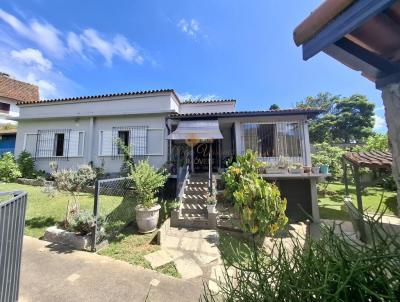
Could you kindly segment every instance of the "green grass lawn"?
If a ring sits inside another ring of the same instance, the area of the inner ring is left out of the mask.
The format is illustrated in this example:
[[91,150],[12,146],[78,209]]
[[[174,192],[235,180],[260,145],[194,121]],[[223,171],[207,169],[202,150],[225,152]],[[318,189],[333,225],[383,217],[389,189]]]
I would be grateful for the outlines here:
[[[145,255],[159,250],[161,248],[155,242],[156,231],[150,234],[139,234],[136,225],[132,224],[126,228],[113,239],[109,243],[105,248],[102,249],[97,253],[111,257],[115,259],[125,261],[129,263],[151,269],[150,263],[144,258]],[[159,272],[170,275],[174,277],[180,277],[173,263],[171,263],[157,269]]]
[[[332,183],[328,185],[325,195],[322,191],[323,184],[318,186],[319,190],[318,194],[320,214],[321,218],[328,219],[350,220],[345,209],[343,200],[345,195],[344,188],[344,184],[340,183]],[[362,197],[364,209],[366,212],[375,213],[377,210],[382,211],[386,209],[386,214],[397,214],[396,209],[396,192],[386,191],[382,195],[383,189],[380,187],[367,187],[363,192]],[[353,202],[357,206],[355,186],[351,185],[349,187],[349,192]],[[382,204],[380,208],[379,207],[382,198]]]
[[[68,194],[58,193],[53,197],[48,196],[48,194],[43,192],[43,187],[24,185],[13,183],[2,183],[0,186],[0,191],[5,191],[22,190],[28,193],[28,200],[26,216],[25,234],[34,237],[39,238],[43,235],[46,228],[62,221],[65,217],[66,207],[68,202],[69,196]],[[100,213],[109,213],[118,208],[123,200],[123,197],[113,196],[102,196],[100,206]],[[85,209],[89,211],[93,211],[93,194],[87,193],[81,193],[79,199],[81,209]]]
[[[62,221],[65,217],[66,208],[70,195],[63,193],[57,193],[53,198],[44,192],[42,187],[18,184],[14,183],[2,183],[0,186],[0,191],[8,191],[21,190],[28,193],[28,201],[26,215],[25,235],[38,238],[42,237],[46,228],[54,225]],[[109,245],[102,249],[99,254],[106,255],[116,259],[124,261],[150,269],[150,264],[144,259],[144,255],[158,250],[159,246],[152,243],[155,233],[143,235],[138,233],[136,228],[132,224],[111,240]],[[125,197],[100,195],[100,214],[106,214],[113,213],[109,217],[106,227],[106,231],[113,231],[120,230],[129,220],[133,220],[134,216],[134,207],[136,203],[132,197]],[[81,209],[85,209],[89,211],[93,211],[93,194],[87,193],[81,193],[79,199]],[[162,273],[176,277],[180,277],[177,271],[173,264],[168,264],[156,270]],[[5,196],[0,202],[10,199],[10,196]]]

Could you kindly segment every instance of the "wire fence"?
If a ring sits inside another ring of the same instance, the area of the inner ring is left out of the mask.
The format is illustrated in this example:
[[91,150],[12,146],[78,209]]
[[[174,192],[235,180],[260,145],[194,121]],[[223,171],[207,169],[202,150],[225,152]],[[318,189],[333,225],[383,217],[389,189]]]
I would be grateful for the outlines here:
[[119,178],[97,180],[95,184],[94,201],[93,211],[94,223],[92,234],[92,249],[94,252],[103,241],[113,238],[135,219],[135,211],[136,201],[134,192],[132,179],[125,177]]

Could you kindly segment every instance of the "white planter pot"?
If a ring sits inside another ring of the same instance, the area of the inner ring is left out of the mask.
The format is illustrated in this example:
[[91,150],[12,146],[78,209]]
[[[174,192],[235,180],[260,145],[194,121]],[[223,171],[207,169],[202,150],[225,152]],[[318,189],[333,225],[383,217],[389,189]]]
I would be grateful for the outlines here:
[[216,205],[214,204],[212,205],[207,205],[207,209],[208,213],[216,213]]
[[312,173],[315,174],[319,174],[320,169],[319,165],[318,167],[312,167]]
[[136,209],[136,220],[138,227],[140,233],[149,233],[154,231],[157,227],[159,216],[159,211],[161,207],[161,206],[157,204],[151,208],[145,208],[141,205],[136,206],[135,211]]
[[304,169],[302,168],[297,168],[299,169],[295,168],[290,168],[289,171],[291,174],[299,174],[303,173]]

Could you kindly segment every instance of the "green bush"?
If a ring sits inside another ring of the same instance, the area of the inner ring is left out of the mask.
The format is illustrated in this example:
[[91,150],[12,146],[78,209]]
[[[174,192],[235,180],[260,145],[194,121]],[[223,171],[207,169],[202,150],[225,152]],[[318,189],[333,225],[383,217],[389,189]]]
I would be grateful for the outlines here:
[[288,220],[285,215],[286,205],[286,200],[281,199],[279,189],[273,184],[271,184],[261,178],[259,170],[264,164],[258,160],[255,152],[249,150],[242,156],[238,156],[236,162],[231,165],[223,175],[226,189],[226,194],[234,203],[235,210],[239,213],[241,220],[243,231],[253,234],[264,234],[266,233],[273,234],[284,226]]
[[[92,232],[92,230],[95,224],[95,220],[93,214],[88,211],[84,210],[79,210],[79,211],[75,213],[71,216],[69,224],[67,228],[68,231],[70,231],[78,233],[81,235],[86,235]],[[104,218],[102,217],[98,217],[97,222],[97,228],[101,230],[104,226]]]
[[240,182],[245,175],[247,176],[251,175],[258,176],[259,174],[259,170],[263,165],[263,163],[257,160],[257,156],[255,152],[250,150],[247,150],[244,156],[237,156],[237,160],[230,165],[222,176],[222,180],[224,184],[225,188],[225,197],[229,200],[233,202],[234,200],[233,194],[238,190]]
[[18,164],[15,162],[13,154],[9,152],[2,154],[0,161],[0,178],[2,181],[9,182],[13,181],[17,178],[21,177],[21,173],[19,169]]
[[221,250],[224,267],[224,272],[218,281],[219,292],[212,291],[207,282],[202,301],[333,301],[399,301],[400,293],[400,273],[399,269],[400,261],[400,234],[396,231],[389,234],[378,221],[369,222],[368,226],[376,231],[370,244],[365,244],[351,239],[343,232],[338,231],[339,226],[331,227],[322,226],[320,239],[312,239],[308,234],[304,240],[298,237],[287,240],[274,239],[271,249],[250,244],[244,245],[242,240],[238,248],[233,247],[227,252]]
[[17,160],[18,165],[22,175],[22,177],[27,178],[33,178],[35,175],[35,162],[30,153],[24,150],[25,151],[21,152]]
[[137,199],[139,204],[146,208],[150,208],[156,204],[157,202],[156,194],[158,193],[159,189],[163,187],[168,177],[167,171],[158,171],[153,167],[149,164],[148,160],[141,160],[135,167],[133,171],[130,176],[134,183],[135,189],[137,195]]
[[53,171],[52,176],[54,179],[54,186],[57,191],[65,192],[69,193],[71,197],[68,201],[66,212],[65,223],[65,227],[68,227],[73,216],[80,211],[79,206],[79,195],[83,188],[87,186],[92,184],[96,177],[94,170],[88,165],[79,166],[77,170],[70,169],[58,171]]
[[333,146],[330,144],[325,142],[320,144],[315,144],[314,146],[317,151],[316,153],[312,154],[312,162],[313,166],[325,165],[329,166],[330,170],[331,178],[334,179],[338,179],[343,176],[342,159],[343,154],[347,151],[339,147]]

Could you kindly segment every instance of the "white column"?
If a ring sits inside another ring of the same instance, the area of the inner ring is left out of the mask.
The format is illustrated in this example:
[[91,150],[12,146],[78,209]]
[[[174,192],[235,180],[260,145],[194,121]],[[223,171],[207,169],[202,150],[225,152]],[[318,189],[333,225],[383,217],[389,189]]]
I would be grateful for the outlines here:
[[88,148],[87,161],[89,164],[92,160],[93,162],[93,152],[94,138],[94,117],[90,117],[89,124],[89,128],[88,135],[87,139],[85,136],[85,140],[88,144]]
[[398,208],[400,212],[400,165],[400,83],[396,83],[385,86],[382,90],[382,97],[385,108],[385,114],[386,120],[388,127],[388,134],[391,144],[392,158],[393,156],[392,173],[394,178],[397,185],[397,198]]
[[305,153],[304,155],[305,159],[305,164],[308,166],[312,166],[311,157],[311,149],[310,145],[309,134],[308,121],[305,121],[303,124],[304,142],[304,149],[303,149]]
[[235,132],[236,150],[236,155],[242,155],[244,152],[242,144],[242,129],[241,124],[240,122],[236,122],[234,123],[235,127]]

